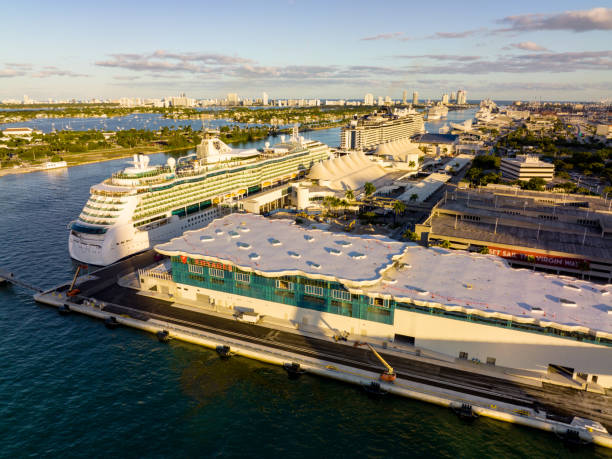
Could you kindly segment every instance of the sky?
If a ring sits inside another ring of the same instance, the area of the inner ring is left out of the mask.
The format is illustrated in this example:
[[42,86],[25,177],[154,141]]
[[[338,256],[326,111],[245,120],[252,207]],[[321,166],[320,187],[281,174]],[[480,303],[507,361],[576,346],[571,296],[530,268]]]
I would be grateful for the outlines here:
[[268,0],[252,1],[226,0],[141,1],[135,0],[25,1],[5,3],[0,11],[0,99],[30,97],[36,99],[147,97],[164,97],[184,93],[193,98],[223,98],[230,91],[245,97],[260,97],[264,90],[272,98],[363,98],[366,93],[399,99],[404,91],[419,91],[419,98],[440,98],[442,93],[465,89],[470,100],[488,97],[500,100],[564,100],[597,101],[612,97],[612,3],[581,1],[455,1]]

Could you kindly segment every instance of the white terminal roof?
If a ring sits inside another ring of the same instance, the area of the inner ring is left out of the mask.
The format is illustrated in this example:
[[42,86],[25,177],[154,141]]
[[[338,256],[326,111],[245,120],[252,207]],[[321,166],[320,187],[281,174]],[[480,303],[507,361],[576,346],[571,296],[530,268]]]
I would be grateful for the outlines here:
[[360,152],[354,152],[347,155],[341,156],[337,158],[322,161],[314,165],[309,172],[308,177],[313,180],[319,180],[321,185],[329,186],[332,190],[358,189],[364,186],[365,182],[372,182],[388,174],[381,166],[371,160],[364,154]]
[[612,338],[612,290],[612,285],[600,285],[570,277],[547,274],[525,269],[510,268],[504,259],[491,255],[484,255],[438,248],[425,248],[415,244],[410,244],[401,260],[403,268],[387,270],[381,283],[362,289],[367,293],[381,296],[390,295],[397,300],[407,299],[418,305],[439,307],[471,313],[475,311],[483,316],[505,318],[512,317],[527,323],[539,321],[540,325],[559,324],[566,329],[586,332],[590,329],[603,332]]
[[245,271],[252,271],[265,276],[298,275],[303,274],[310,277],[340,281],[347,285],[359,285],[378,282],[384,270],[390,267],[393,260],[401,255],[406,248],[406,244],[379,236],[354,236],[313,229],[307,229],[295,224],[293,220],[270,220],[256,214],[232,214],[213,221],[205,228],[187,232],[182,236],[154,247],[159,252],[170,256],[185,255],[193,258],[217,261],[234,265]]
[[490,317],[509,318],[528,323],[539,322],[541,326],[556,325],[566,329],[587,332],[591,330],[612,338],[612,285],[604,286],[577,279],[512,268],[501,258],[439,248],[424,248],[415,244],[401,243],[381,236],[351,235],[304,228],[289,220],[270,220],[254,214],[232,214],[212,222],[204,229],[186,232],[183,236],[154,247],[158,252],[172,256],[180,255],[232,264],[246,271],[252,271],[265,276],[296,275],[335,280],[372,296],[390,297],[419,305],[437,307]]

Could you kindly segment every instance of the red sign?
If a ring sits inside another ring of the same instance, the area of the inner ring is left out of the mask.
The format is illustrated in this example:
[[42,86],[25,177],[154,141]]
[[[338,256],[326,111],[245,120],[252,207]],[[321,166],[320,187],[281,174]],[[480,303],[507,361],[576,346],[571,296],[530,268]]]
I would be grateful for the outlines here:
[[201,266],[208,267],[225,270],[228,271],[232,271],[232,266],[217,262],[208,261],[204,260],[192,260],[193,264]]
[[220,269],[228,271],[232,271],[232,266],[217,262],[208,261],[204,260],[196,260],[189,258],[186,256],[180,256],[181,263],[185,264],[189,263],[200,266],[213,268]]
[[573,269],[588,269],[589,265],[589,260],[573,258],[550,255],[533,252],[504,248],[492,247],[488,246],[489,253],[506,259],[510,259],[530,262]]

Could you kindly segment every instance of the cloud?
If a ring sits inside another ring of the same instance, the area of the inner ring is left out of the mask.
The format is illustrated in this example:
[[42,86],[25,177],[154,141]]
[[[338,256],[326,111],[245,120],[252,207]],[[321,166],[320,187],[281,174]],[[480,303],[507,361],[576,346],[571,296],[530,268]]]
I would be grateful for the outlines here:
[[95,65],[104,67],[117,68],[122,68],[135,71],[177,72],[196,73],[211,73],[217,71],[216,66],[220,66],[225,67],[252,63],[252,60],[235,56],[216,54],[190,53],[174,53],[161,50],[157,50],[152,53],[142,54],[126,53],[110,55],[111,59],[95,62]]
[[373,36],[361,38],[362,41],[389,40],[392,39],[398,39],[403,37],[404,33],[402,32],[395,32],[393,33],[385,33]]
[[506,17],[497,21],[499,24],[503,24],[509,27],[497,30],[497,32],[508,32],[538,30],[570,30],[574,32],[584,32],[598,30],[612,30],[612,8],[592,8],[594,9],[579,11],[567,11],[562,13],[552,14],[526,14]]
[[89,77],[89,75],[76,73],[69,70],[60,69],[54,66],[46,66],[41,70],[33,74],[29,75],[34,78],[45,78],[57,76],[74,77]]
[[114,81],[115,80],[124,81],[131,81],[135,80],[140,79],[140,76],[113,76]]
[[[142,73],[153,79],[186,79],[189,75],[196,76],[205,75],[217,81],[226,80],[248,79],[260,82],[265,81],[275,84],[280,81],[290,81],[296,84],[318,84],[322,82],[353,82],[358,79],[369,78],[379,78],[392,75],[405,75],[406,71],[401,68],[370,66],[354,66],[288,65],[280,66],[262,65],[252,60],[240,57],[215,54],[187,53],[173,53],[159,50],[152,53],[134,54],[112,54],[108,60],[94,62],[98,66],[124,69]],[[119,80],[128,80],[124,77],[114,77]]]
[[11,68],[15,69],[28,70],[32,69],[32,64],[26,63],[4,63],[5,67]]
[[486,28],[481,28],[459,32],[437,32],[432,35],[427,36],[426,38],[431,39],[450,39],[465,38],[486,31]]
[[6,68],[4,69],[0,69],[0,78],[9,78],[23,76],[25,75],[25,72],[23,71],[10,68]]
[[384,33],[372,36],[361,38],[362,41],[392,40],[407,41],[422,39],[452,39],[465,38],[488,30],[484,28],[476,29],[458,32],[437,32],[431,35],[418,38],[406,36],[403,32]]
[[481,59],[481,56],[470,56],[458,55],[436,54],[426,54],[422,55],[400,55],[394,56],[398,58],[419,59],[428,59],[442,61],[472,61],[476,60]]
[[510,49],[514,48],[523,50],[528,51],[548,51],[548,49],[535,43],[530,41],[525,41],[527,42],[513,43],[503,48],[506,49]]
[[[424,74],[478,74],[501,73],[534,73],[538,72],[557,73],[563,73],[581,70],[596,70],[609,71],[612,67],[612,51],[593,51],[591,52],[564,52],[560,53],[546,52],[515,55],[505,55],[499,56],[495,59],[483,59],[462,61],[453,56],[448,60],[440,62],[440,56],[426,58],[437,63],[418,63],[412,64],[407,70]],[[428,55],[423,55],[407,58],[422,58]]]

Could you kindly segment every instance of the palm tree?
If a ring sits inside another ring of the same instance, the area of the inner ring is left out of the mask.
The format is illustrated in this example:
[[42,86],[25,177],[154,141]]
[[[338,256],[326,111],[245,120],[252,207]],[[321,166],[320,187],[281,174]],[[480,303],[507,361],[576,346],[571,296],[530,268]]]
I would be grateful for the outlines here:
[[405,204],[401,201],[400,200],[396,200],[393,205],[394,215],[394,223],[395,223],[397,215],[399,214],[403,214],[406,208]]
[[366,182],[364,186],[364,191],[366,196],[370,196],[376,191],[376,187],[370,182]]
[[353,190],[349,189],[347,189],[345,193],[345,198],[350,201],[353,201],[355,198]]

